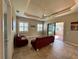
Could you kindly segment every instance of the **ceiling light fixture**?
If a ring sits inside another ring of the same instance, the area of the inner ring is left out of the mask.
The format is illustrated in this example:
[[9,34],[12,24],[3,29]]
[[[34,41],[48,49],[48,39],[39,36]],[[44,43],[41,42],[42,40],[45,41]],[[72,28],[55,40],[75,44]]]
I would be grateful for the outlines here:
[[41,19],[47,18],[45,17],[48,16],[44,13],[46,13],[46,7],[43,11],[43,13]]

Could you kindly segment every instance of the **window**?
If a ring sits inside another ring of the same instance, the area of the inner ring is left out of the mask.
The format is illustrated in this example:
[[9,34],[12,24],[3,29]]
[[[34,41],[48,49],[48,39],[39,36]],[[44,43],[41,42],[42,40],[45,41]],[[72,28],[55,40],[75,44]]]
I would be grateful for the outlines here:
[[37,24],[37,31],[43,31],[43,24]]
[[19,31],[28,31],[28,23],[26,22],[19,22]]

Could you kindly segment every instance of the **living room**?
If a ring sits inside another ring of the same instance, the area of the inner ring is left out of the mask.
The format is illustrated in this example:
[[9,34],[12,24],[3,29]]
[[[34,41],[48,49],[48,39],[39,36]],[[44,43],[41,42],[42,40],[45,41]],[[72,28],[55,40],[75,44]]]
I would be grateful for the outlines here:
[[[5,47],[4,48],[0,50],[0,51],[4,51],[4,53],[2,52],[0,52],[2,55],[0,58],[3,59],[3,58],[8,59],[77,59],[78,57],[78,49],[77,51],[78,45],[78,9],[77,0],[59,0],[61,1],[55,0],[18,0],[20,1],[16,0],[3,1],[1,0],[1,1],[3,4],[0,3],[3,7],[0,7],[1,8],[0,13],[1,11],[0,15],[2,15],[1,19],[4,19],[4,21],[0,21],[1,29],[0,31],[1,35],[1,39],[4,39],[2,40],[1,41],[1,47]],[[61,26],[60,27],[59,25],[60,29],[56,27],[58,27],[57,23],[63,23],[63,30],[61,30]],[[63,38],[58,38],[56,31],[59,30],[58,34],[60,34],[62,33],[61,37]],[[48,25],[51,24],[55,24],[49,29]],[[74,27],[73,24],[76,24]],[[4,57],[1,57],[3,56],[4,54]],[[1,24],[3,23],[4,25]],[[59,39],[56,39],[57,38]]]

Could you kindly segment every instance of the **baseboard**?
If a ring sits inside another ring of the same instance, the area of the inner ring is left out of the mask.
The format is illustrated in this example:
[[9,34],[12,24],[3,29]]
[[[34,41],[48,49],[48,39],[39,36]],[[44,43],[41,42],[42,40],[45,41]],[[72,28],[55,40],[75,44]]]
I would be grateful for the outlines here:
[[79,45],[71,42],[65,41],[64,42],[66,43],[74,46],[78,46]]

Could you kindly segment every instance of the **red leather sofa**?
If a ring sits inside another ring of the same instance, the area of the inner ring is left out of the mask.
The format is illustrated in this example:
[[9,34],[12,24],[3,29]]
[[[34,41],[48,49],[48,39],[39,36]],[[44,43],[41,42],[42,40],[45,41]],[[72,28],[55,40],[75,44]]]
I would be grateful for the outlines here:
[[53,42],[54,42],[54,36],[48,36],[46,37],[36,38],[36,40],[32,40],[31,43],[34,49],[36,50],[48,45]]
[[24,35],[22,35],[16,34],[14,37],[14,47],[20,47],[24,46],[28,44],[28,41]]

